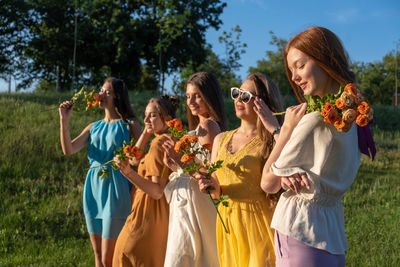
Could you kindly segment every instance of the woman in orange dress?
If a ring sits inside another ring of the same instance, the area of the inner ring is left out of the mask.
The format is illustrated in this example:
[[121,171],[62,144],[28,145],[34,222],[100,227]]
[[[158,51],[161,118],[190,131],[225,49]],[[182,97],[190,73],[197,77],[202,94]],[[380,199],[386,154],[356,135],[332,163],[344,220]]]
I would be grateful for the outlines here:
[[[166,122],[174,117],[178,102],[178,99],[171,97],[164,96],[150,99],[145,111],[145,119],[144,117],[145,128],[136,145],[143,148],[153,133],[155,136],[151,143],[148,153],[139,162],[131,161],[120,161],[116,158],[114,158],[122,173],[136,188],[136,192],[134,194],[131,212],[117,240],[113,261],[113,266],[143,266],[162,267],[164,263],[168,233],[169,209],[168,204],[164,196],[164,189],[167,183],[170,172],[168,168],[164,168],[163,160],[164,152],[162,145],[167,138],[163,134],[168,132],[168,127]],[[138,165],[138,171],[136,172],[132,169],[130,165]]]

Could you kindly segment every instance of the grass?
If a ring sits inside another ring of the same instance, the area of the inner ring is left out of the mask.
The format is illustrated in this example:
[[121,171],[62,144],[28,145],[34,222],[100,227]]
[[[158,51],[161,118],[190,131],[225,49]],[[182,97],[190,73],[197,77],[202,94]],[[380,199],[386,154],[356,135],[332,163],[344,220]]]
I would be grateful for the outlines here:
[[[62,94],[46,93],[29,93],[25,94],[0,94],[0,188],[0,266],[94,266],[94,258],[86,229],[82,207],[83,186],[88,165],[87,148],[69,157],[62,156],[59,140],[59,121],[57,103],[70,97],[71,93]],[[378,149],[377,158],[372,162],[363,155],[359,172],[355,182],[344,198],[344,207],[346,223],[346,232],[350,249],[346,254],[347,266],[396,266],[400,261],[400,237],[397,232],[400,215],[400,183],[398,177],[400,166],[400,132],[395,130],[381,129],[378,124],[373,130]],[[83,113],[73,113],[70,124],[71,136],[76,136],[88,123],[102,118],[101,113]],[[130,94],[132,104],[138,117],[142,120],[144,108],[149,98],[154,95],[150,92]],[[239,122],[234,115],[232,102],[229,98],[225,99],[229,129],[237,127]],[[178,117],[185,118],[185,112],[182,107],[178,112]],[[379,107],[379,112],[383,112],[384,107]],[[381,115],[380,123],[385,117]]]

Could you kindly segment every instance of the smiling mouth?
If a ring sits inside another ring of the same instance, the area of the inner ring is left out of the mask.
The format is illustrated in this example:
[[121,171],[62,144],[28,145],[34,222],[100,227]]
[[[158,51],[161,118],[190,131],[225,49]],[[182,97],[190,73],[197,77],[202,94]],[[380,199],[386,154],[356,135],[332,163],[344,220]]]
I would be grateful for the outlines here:
[[299,87],[304,91],[306,87],[307,83],[302,83],[298,85],[300,86]]

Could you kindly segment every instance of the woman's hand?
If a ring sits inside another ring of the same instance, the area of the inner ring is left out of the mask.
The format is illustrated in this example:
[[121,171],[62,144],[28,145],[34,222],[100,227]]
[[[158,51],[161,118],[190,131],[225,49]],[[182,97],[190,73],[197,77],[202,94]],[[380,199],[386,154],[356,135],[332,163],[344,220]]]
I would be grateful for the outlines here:
[[167,134],[164,134],[164,135],[167,139],[163,144],[162,146],[165,151],[166,154],[174,164],[178,164],[179,161],[180,163],[180,157],[181,157],[180,153],[177,153],[174,148],[175,146],[176,141],[174,138]]
[[163,162],[166,167],[167,167],[171,170],[175,172],[177,171],[177,167],[178,167],[176,163],[168,156],[167,152],[164,151]]
[[302,187],[307,187],[305,188],[310,189],[310,186],[309,181],[306,174],[305,173],[301,174],[297,173],[296,174],[286,177],[281,177],[281,185],[285,190],[290,189],[296,193],[300,193]]
[[258,97],[256,97],[254,103],[255,104],[253,108],[256,113],[260,119],[267,131],[271,133],[273,133],[276,128],[280,126],[278,122],[278,121],[274,115],[272,115],[272,112],[262,99]]
[[65,101],[60,104],[59,109],[60,118],[62,119],[69,120],[70,116],[71,117],[74,105],[75,104],[71,101]]
[[218,182],[212,177],[207,179],[205,173],[197,172],[192,177],[196,180],[198,181],[200,191],[207,194],[209,191],[214,199],[218,199],[220,196],[220,186]]
[[121,172],[124,176],[128,176],[131,170],[131,168],[128,160],[124,160],[124,161],[118,159],[118,156],[115,156],[113,160],[120,170]]
[[284,122],[282,127],[284,127],[288,130],[293,131],[293,130],[297,125],[301,119],[305,114],[307,104],[306,102],[295,106],[288,107],[286,111],[285,118]]

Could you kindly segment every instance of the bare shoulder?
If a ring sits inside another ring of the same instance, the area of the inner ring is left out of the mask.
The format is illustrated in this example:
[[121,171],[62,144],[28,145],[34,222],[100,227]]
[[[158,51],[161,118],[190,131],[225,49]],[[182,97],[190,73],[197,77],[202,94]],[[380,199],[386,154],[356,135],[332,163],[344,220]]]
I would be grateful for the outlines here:
[[224,133],[225,132],[221,132],[215,136],[214,141],[214,145],[215,147],[219,147],[220,144],[222,140]]
[[93,122],[89,124],[84,128],[83,132],[90,132],[90,130],[95,122]]
[[215,120],[211,119],[208,119],[206,120],[201,123],[200,124],[201,127],[207,130],[214,130],[214,131],[216,130],[220,132],[221,131],[219,125]]

